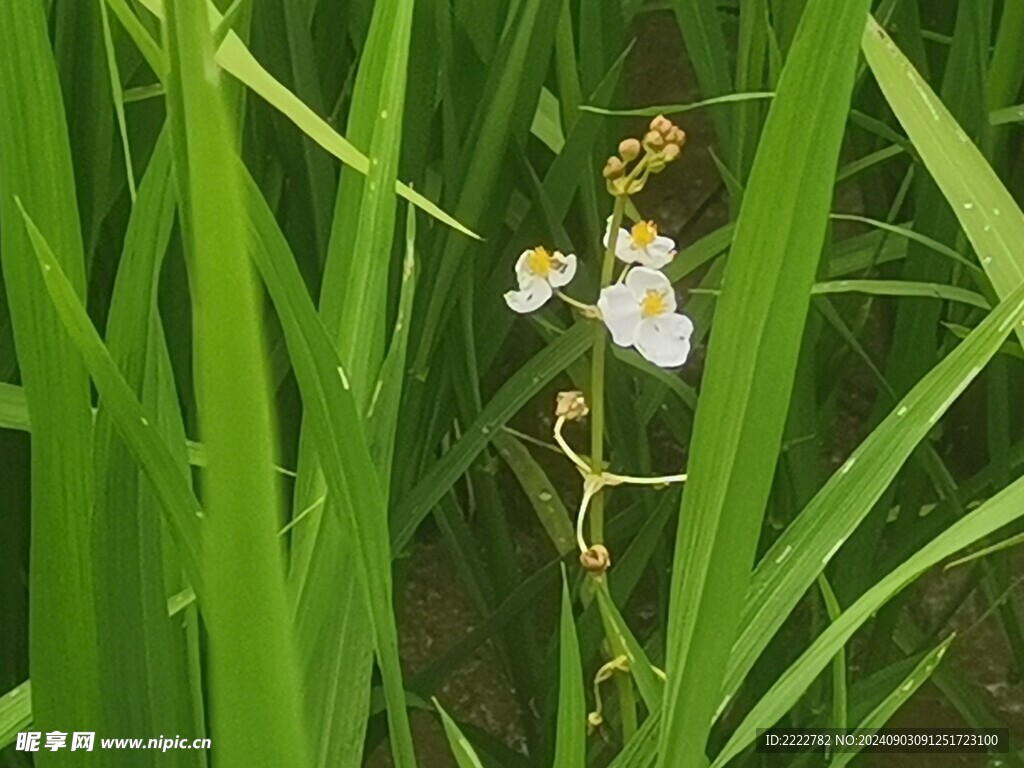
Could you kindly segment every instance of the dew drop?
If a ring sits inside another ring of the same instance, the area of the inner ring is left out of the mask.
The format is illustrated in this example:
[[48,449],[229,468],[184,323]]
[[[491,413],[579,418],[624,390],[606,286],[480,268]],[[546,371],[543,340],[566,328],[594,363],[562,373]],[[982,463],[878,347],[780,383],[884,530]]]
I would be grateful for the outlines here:
[[909,411],[908,407],[904,405],[899,408],[897,412],[897,416],[900,417],[904,416]]
[[546,503],[551,501],[553,497],[551,493],[545,490],[546,491],[541,491],[538,495],[539,501]]
[[974,203],[968,201],[963,204],[964,209],[969,210],[973,209],[974,207]]
[[143,417],[141,417],[141,422],[142,426],[147,427],[149,426],[149,422],[147,418]]

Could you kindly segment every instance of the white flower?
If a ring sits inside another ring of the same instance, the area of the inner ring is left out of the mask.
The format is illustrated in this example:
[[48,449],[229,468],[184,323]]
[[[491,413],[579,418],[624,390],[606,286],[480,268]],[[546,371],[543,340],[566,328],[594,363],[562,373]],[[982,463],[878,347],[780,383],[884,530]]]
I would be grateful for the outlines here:
[[660,272],[646,267],[636,267],[627,274],[625,281],[602,289],[597,304],[605,324],[611,333],[614,344],[625,347],[633,346],[648,360],[656,365],[667,368],[682,365],[688,357],[693,326],[689,318],[675,312],[677,306],[674,292],[668,278]]
[[[652,221],[642,221],[633,225],[631,229],[620,228],[615,247],[615,255],[623,262],[659,269],[671,262],[676,252],[675,243],[671,238],[659,235],[656,224]],[[609,221],[609,227],[604,238],[604,244],[607,248],[610,235],[611,218]]]
[[553,289],[562,287],[571,281],[576,271],[577,263],[575,255],[564,255],[558,251],[551,253],[542,247],[539,247],[522,252],[515,267],[519,289],[506,292],[504,298],[509,307],[517,313],[527,313],[538,309],[550,299],[553,294]]

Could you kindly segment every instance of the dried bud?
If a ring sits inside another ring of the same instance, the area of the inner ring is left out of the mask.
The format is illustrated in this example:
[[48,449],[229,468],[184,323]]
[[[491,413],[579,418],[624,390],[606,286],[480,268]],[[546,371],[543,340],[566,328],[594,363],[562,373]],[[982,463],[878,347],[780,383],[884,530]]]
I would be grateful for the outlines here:
[[588,414],[589,410],[582,392],[578,391],[564,391],[557,394],[555,416],[562,417],[569,421],[578,421]]
[[650,129],[664,136],[673,126],[672,122],[667,118],[662,115],[658,115],[657,117],[653,118],[650,124]]
[[580,555],[580,561],[583,568],[590,573],[597,576],[602,575],[610,566],[610,555],[607,549],[602,545],[598,544],[594,544],[585,552]]
[[625,166],[620,158],[612,156],[607,161],[602,172],[603,178],[610,180],[619,178],[625,173]]
[[681,147],[686,142],[686,134],[680,127],[673,125],[666,135],[666,141],[670,144]]
[[665,143],[664,137],[657,131],[651,130],[644,136],[643,143],[646,147],[657,151],[664,147]]
[[641,146],[639,141],[634,138],[628,138],[620,142],[618,149],[623,160],[628,163],[632,161],[638,157],[641,151]]
[[670,143],[661,151],[661,156],[666,163],[673,161],[679,157],[681,150],[679,145],[674,143]]

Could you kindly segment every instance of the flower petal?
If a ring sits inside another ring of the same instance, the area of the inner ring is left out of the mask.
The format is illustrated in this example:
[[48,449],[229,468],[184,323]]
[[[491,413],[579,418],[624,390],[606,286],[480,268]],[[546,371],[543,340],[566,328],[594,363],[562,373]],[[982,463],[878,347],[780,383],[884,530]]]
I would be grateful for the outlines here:
[[644,249],[644,260],[641,262],[646,266],[658,269],[662,268],[671,262],[676,252],[674,241],[669,237],[658,236],[655,241]]
[[577,258],[574,254],[564,255],[557,251],[553,255],[553,268],[547,279],[552,287],[559,288],[569,283],[573,278],[576,272],[577,266]]
[[669,280],[663,273],[651,268],[642,266],[633,268],[627,275],[624,282],[626,287],[630,290],[635,302],[639,304],[645,297],[648,291],[654,291],[665,294],[666,312],[674,312],[677,306],[675,293]]
[[529,258],[533,249],[527,249],[519,256],[515,265],[515,271],[520,289],[525,289],[528,283],[536,277],[529,267]]
[[[620,227],[618,236],[615,246],[615,254],[618,259],[629,264],[637,263],[642,257],[642,252],[634,246],[629,230]],[[607,248],[609,237],[607,232],[603,242]]]
[[677,367],[685,363],[691,348],[690,340],[693,330],[693,324],[686,316],[672,313],[642,320],[635,328],[633,341],[636,348],[647,360],[660,367],[667,368]]
[[640,306],[626,286],[619,284],[615,284],[601,290],[597,305],[601,313],[603,321],[611,333],[614,343],[620,346],[627,347],[632,345],[636,328],[641,319]]
[[512,310],[522,314],[531,312],[543,306],[552,296],[553,290],[547,280],[535,277],[528,277],[526,281],[520,280],[520,290],[507,291],[504,295],[505,301]]

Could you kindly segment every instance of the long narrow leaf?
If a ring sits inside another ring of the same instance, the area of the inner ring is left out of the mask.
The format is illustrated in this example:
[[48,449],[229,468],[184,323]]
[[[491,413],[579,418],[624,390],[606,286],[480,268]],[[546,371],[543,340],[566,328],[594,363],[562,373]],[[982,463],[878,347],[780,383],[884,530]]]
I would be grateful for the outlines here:
[[[31,241],[22,220],[17,198],[34,211],[54,242],[75,300],[86,292],[85,260],[65,113],[43,5],[35,3],[0,3],[0,110],[5,122],[0,135],[0,258],[18,362],[33,425],[31,480],[31,538],[29,548],[29,672],[34,684],[35,722],[41,731],[100,726],[99,677],[94,605],[93,564],[89,556],[93,494],[90,394],[87,374],[47,296]],[[59,757],[50,752],[36,756],[40,766],[57,764]]]
[[582,666],[571,601],[563,565],[559,642],[560,652],[559,695],[554,765],[566,768],[583,768],[586,764],[586,716]]
[[691,446],[691,461],[676,546],[667,642],[667,681],[658,766],[698,768],[703,761],[707,734],[718,703],[725,664],[737,627],[782,435],[814,276],[825,233],[833,183],[857,61],[857,46],[869,3],[833,1],[809,4],[781,76],[749,180],[724,277],[725,289],[717,308]]

